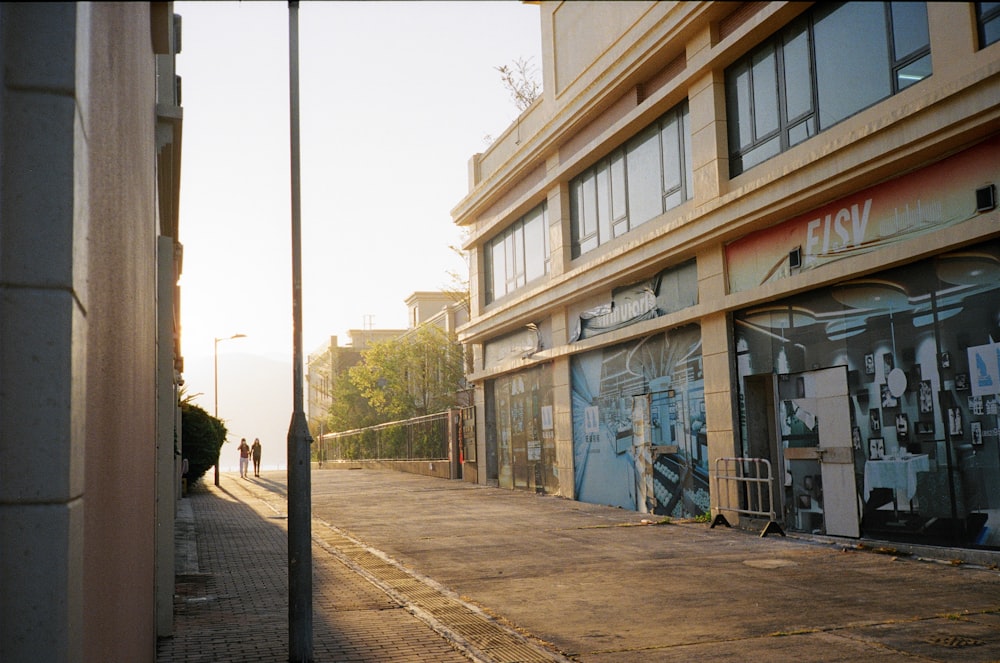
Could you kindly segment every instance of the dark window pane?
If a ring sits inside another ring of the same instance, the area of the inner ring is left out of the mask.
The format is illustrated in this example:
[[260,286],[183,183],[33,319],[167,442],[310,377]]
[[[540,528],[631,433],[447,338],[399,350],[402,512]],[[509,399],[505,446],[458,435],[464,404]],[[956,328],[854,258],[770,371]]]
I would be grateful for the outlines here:
[[792,127],[788,131],[788,142],[789,146],[795,145],[810,137],[816,133],[813,128],[814,122],[813,118],[809,118],[804,121]]
[[582,181],[581,208],[581,214],[583,221],[582,227],[584,236],[589,236],[597,231],[597,207],[594,175],[591,173]]
[[730,151],[736,152],[752,145],[753,137],[751,107],[749,67],[744,63],[734,67],[727,79],[727,100],[728,106]]
[[929,46],[929,38],[926,7],[926,2],[891,2],[891,9],[895,59],[900,60],[913,53]]
[[624,159],[624,151],[619,150],[612,157],[610,165],[611,189],[611,204],[612,220],[615,221],[625,218],[627,213]]
[[789,121],[793,121],[803,115],[812,111],[812,85],[810,71],[810,56],[808,30],[803,22],[797,28],[790,31],[786,34],[783,52],[785,78],[784,78],[786,101],[787,117]]
[[664,122],[661,132],[662,150],[663,192],[669,192],[679,188],[681,184],[681,159],[679,130],[680,124],[676,115],[672,115]]
[[692,155],[691,136],[689,112],[688,106],[685,103],[681,115],[681,131],[683,139],[684,151],[683,155],[685,166],[685,186],[684,199],[689,199],[693,197],[693,168]]
[[994,43],[1000,40],[1000,16],[984,23],[981,29],[982,33],[982,40],[981,47],[985,47]]
[[529,282],[544,275],[545,271],[545,257],[544,252],[545,246],[544,235],[546,228],[544,227],[542,209],[538,208],[525,219],[524,228],[525,258],[525,281]]
[[775,137],[768,141],[751,150],[744,152],[742,156],[742,170],[744,171],[776,155],[781,151],[779,138]]
[[929,54],[897,70],[897,88],[901,90],[931,75],[931,57]]
[[816,67],[819,107],[820,129],[824,129],[888,96],[891,92],[891,86],[885,14],[882,3],[855,2],[839,6],[831,11],[822,6],[817,15],[814,31],[815,37]]
[[597,202],[596,209],[598,217],[598,236],[599,242],[606,242],[610,237],[610,224],[611,220],[610,203],[610,191],[609,168],[608,164],[605,160],[595,171]]
[[778,129],[779,125],[776,61],[774,50],[772,46],[754,55],[752,67],[753,87],[753,111],[754,117],[755,139],[759,139]]
[[505,267],[506,263],[503,238],[494,241],[492,249],[492,266],[493,270],[492,279],[493,286],[492,289],[494,299],[502,297],[506,292],[506,280]]
[[630,143],[626,150],[627,183],[628,189],[629,226],[632,228],[662,213],[662,192],[660,170],[659,139],[656,125],[646,129]]

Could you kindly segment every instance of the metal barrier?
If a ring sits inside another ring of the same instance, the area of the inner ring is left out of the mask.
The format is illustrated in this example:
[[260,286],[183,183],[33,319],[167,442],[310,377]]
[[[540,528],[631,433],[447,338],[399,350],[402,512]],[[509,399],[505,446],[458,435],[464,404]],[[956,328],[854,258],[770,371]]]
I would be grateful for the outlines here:
[[[768,523],[761,532],[760,536],[764,537],[773,532],[786,536],[778,522],[774,502],[771,464],[767,459],[757,458],[737,457],[735,458],[717,458],[715,466],[715,493],[719,501],[718,512],[727,511],[743,515],[769,519]],[[732,492],[730,484],[735,484],[739,501],[739,506],[728,505]],[[731,527],[723,514],[718,513],[712,523],[711,529],[720,523]],[[724,491],[722,482],[728,482]]]

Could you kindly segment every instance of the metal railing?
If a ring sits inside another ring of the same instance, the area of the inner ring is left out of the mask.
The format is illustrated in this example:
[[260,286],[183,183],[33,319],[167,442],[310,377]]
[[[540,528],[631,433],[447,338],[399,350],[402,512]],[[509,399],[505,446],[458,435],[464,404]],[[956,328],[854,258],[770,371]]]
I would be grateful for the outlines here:
[[[729,527],[729,523],[721,512],[725,511],[762,519],[767,518],[769,522],[762,530],[760,536],[764,537],[774,531],[786,536],[778,522],[774,499],[773,477],[770,463],[766,458],[733,457],[716,459],[714,476],[715,488],[714,492],[718,497],[719,503],[717,507],[718,513],[712,523],[712,528],[721,523]],[[731,497],[735,494],[738,500],[738,506],[730,505]],[[726,482],[725,489],[722,482]]]
[[321,435],[316,451],[316,459],[320,463],[341,461],[380,460],[447,460],[449,456],[449,412],[434,414],[347,431]]

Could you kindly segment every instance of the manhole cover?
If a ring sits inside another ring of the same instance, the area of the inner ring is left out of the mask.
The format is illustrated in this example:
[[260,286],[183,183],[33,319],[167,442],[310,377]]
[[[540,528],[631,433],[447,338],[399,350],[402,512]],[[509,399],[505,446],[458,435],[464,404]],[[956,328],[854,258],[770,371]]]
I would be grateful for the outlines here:
[[985,642],[977,639],[964,636],[943,634],[937,634],[929,636],[925,641],[930,644],[935,645],[952,648],[961,648],[985,645]]

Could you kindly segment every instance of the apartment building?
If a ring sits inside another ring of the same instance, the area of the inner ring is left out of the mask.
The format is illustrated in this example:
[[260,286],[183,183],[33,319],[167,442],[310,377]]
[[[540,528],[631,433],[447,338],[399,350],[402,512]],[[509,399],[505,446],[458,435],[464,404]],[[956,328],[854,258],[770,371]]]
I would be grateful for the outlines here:
[[[477,481],[674,517],[720,514],[749,523],[760,511],[788,531],[1000,549],[1000,219],[995,200],[1000,167],[1000,12],[996,3],[540,2],[543,93],[488,150],[470,159],[470,191],[452,212],[456,224],[468,231],[472,316],[459,338],[473,348],[477,449],[463,471]],[[753,458],[736,466],[763,468],[765,498],[747,501],[719,468],[731,458]]]

